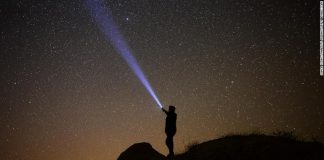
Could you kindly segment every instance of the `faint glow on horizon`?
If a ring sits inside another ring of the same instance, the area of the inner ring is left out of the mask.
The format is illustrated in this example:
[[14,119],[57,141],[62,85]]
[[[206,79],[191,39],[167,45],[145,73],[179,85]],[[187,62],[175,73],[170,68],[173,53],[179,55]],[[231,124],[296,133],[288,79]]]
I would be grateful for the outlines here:
[[[106,12],[106,10],[102,1],[103,0],[86,0],[85,3],[87,9],[98,25],[100,29],[105,35],[106,40],[111,42],[117,51],[123,58],[127,63],[128,65],[132,70],[143,85],[156,102],[161,109],[162,105],[151,86],[139,65],[136,59],[131,52],[126,42],[123,38],[122,34],[119,31],[117,27],[113,22],[113,20],[111,16],[107,10]],[[128,20],[128,18],[125,19]]]

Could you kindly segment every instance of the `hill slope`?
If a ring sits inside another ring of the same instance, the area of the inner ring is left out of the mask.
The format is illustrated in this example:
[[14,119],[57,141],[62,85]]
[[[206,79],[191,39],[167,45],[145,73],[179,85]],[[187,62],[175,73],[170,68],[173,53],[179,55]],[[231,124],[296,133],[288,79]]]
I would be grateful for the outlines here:
[[[186,152],[176,156],[174,160],[289,160],[324,160],[324,148],[323,144],[316,142],[307,142],[299,141],[290,138],[277,136],[257,135],[235,135],[233,136],[229,136],[194,145],[190,147]],[[121,155],[117,160],[156,160],[165,159],[165,157],[156,151],[147,143],[142,143],[147,145],[145,152],[142,152],[142,147],[132,146],[124,152]],[[146,155],[142,159],[137,157]],[[147,149],[150,147],[152,149]],[[123,155],[128,155],[127,157]]]
[[196,160],[210,160],[214,159],[223,160],[276,160],[280,159],[309,160],[317,160],[324,159],[324,148],[322,144],[314,142],[303,142],[288,138],[275,136],[257,135],[234,135],[206,142],[192,146],[188,151],[182,154],[177,156],[177,159]]

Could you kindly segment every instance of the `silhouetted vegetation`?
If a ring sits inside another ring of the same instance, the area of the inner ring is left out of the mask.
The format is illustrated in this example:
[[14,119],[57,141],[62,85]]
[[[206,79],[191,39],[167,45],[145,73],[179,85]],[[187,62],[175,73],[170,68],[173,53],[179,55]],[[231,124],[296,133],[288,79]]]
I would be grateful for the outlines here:
[[302,140],[296,136],[293,132],[294,131],[277,131],[272,133],[274,134],[273,135],[278,137],[294,140]]
[[196,150],[199,145],[199,142],[198,141],[194,141],[192,142],[187,145],[186,146],[185,148],[186,152],[191,152],[195,150],[195,148]]

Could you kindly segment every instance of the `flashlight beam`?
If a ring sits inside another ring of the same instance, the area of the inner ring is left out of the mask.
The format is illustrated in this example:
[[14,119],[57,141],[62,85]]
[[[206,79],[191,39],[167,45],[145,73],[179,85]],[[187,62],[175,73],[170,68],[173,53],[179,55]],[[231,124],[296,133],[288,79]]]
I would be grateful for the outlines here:
[[116,50],[127,63],[137,77],[144,86],[149,93],[156,102],[161,109],[162,105],[159,100],[155,93],[146,77],[138,64],[137,60],[136,59],[131,52],[131,51],[126,42],[123,38],[122,34],[119,31],[117,27],[114,23],[111,15],[105,8],[102,0],[86,0],[85,3],[86,7],[88,10],[92,18],[94,19],[98,26],[100,30],[104,33],[106,40],[111,42]]

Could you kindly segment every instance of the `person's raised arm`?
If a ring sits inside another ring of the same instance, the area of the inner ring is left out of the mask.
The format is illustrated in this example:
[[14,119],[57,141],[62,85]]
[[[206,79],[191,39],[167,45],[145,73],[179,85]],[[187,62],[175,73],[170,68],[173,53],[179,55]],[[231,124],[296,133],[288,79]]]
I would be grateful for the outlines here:
[[168,114],[168,111],[163,108],[161,108],[163,112],[166,112],[164,113]]

